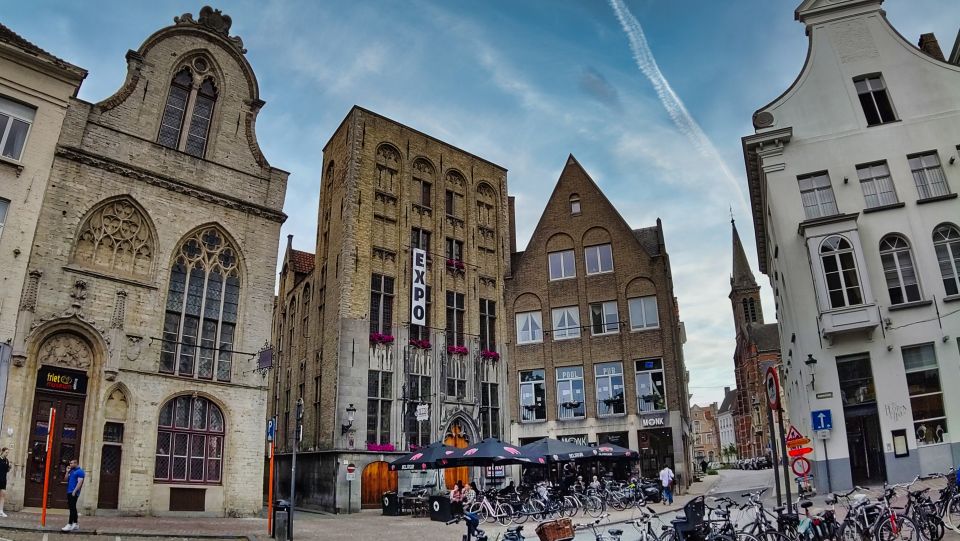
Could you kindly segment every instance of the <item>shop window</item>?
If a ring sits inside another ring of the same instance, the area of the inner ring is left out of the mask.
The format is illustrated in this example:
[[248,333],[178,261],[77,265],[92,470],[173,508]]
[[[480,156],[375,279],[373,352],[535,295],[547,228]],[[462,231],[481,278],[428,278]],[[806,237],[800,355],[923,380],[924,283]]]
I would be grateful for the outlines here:
[[595,365],[595,374],[598,417],[625,414],[624,382],[622,362],[611,362]]
[[948,430],[943,395],[938,365],[933,344],[922,345],[901,348],[914,424],[914,432],[919,446],[945,442]]
[[572,419],[585,417],[585,400],[583,370],[582,366],[556,368],[557,386],[558,419]]
[[519,373],[520,385],[519,383],[520,406],[521,421],[528,422],[546,420],[545,374],[543,369],[537,370],[523,371]]
[[636,360],[636,385],[638,404],[638,412],[642,413],[663,410],[667,409],[665,390],[663,363],[662,359]]

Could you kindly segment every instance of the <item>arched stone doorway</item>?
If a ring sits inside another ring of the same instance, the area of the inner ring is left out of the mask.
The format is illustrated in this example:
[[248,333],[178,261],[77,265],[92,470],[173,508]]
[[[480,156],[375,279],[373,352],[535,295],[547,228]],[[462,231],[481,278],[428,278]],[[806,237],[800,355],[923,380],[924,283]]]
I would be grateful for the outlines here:
[[371,463],[364,467],[361,477],[361,504],[362,508],[377,508],[381,507],[381,502],[384,492],[397,491],[398,485],[398,473],[395,471],[390,471],[388,463],[384,461],[377,461]]
[[[474,443],[469,425],[461,418],[456,418],[450,424],[445,434],[444,444],[458,448],[464,448]],[[451,490],[458,480],[462,481],[465,485],[469,483],[470,479],[470,467],[457,467],[444,469],[445,483],[447,488]]]
[[[93,351],[88,342],[79,335],[69,332],[61,332],[52,335],[43,342],[37,353],[37,374],[30,421],[25,472],[25,506],[40,507],[43,500],[44,470],[47,457],[46,443],[48,432],[52,432],[53,438],[50,454],[50,468],[48,493],[48,506],[55,508],[67,508],[64,477],[70,460],[79,459],[84,425],[84,416],[88,383],[88,370],[93,363]],[[56,411],[52,428],[49,421],[51,409]]]

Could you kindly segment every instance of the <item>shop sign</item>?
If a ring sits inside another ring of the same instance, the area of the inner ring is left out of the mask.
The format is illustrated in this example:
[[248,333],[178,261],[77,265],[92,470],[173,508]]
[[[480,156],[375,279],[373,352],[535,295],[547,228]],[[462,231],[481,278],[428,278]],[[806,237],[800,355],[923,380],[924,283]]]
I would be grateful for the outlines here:
[[640,418],[640,423],[643,428],[651,428],[664,427],[669,425],[666,412],[661,414],[647,415]]
[[412,254],[411,293],[412,297],[411,302],[411,309],[410,324],[419,325],[426,325],[426,269],[427,256],[426,251],[418,248],[412,248]]
[[50,390],[80,394],[86,394],[87,386],[87,378],[86,374],[57,368],[48,366],[42,366],[38,373],[36,385],[37,389]]
[[625,432],[614,432],[612,433],[602,433],[598,434],[598,441],[601,445],[606,443],[616,445],[623,447],[629,447],[628,438],[628,434]]
[[557,437],[561,441],[585,446],[588,445],[588,436],[585,434],[576,434],[574,435],[565,435]]

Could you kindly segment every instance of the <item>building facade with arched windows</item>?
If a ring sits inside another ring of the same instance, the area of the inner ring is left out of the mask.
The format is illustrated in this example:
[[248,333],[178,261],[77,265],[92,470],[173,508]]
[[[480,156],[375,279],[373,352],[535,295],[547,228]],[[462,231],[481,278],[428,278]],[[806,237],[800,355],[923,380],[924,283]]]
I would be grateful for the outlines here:
[[[108,509],[130,514],[231,516],[256,514],[262,509],[261,491],[248,488],[261,479],[266,385],[256,368],[255,354],[269,340],[275,265],[287,173],[270,166],[259,149],[254,128],[261,102],[256,79],[239,38],[230,34],[230,17],[206,7],[196,16],[182,14],[126,55],[127,76],[117,93],[95,104],[73,98],[69,104],[40,211],[18,315],[0,445],[11,448],[12,471],[7,495],[11,507],[38,506],[42,500],[46,434],[52,432],[50,501],[54,507],[66,506],[62,476],[68,460],[76,458],[88,473],[79,507],[85,515]],[[57,412],[52,427],[49,422],[51,408]]]
[[960,151],[960,43],[946,59],[932,33],[907,40],[887,20],[880,0],[804,0],[794,12],[809,38],[808,56],[795,82],[778,97],[753,113],[754,134],[742,138],[760,270],[768,276],[775,298],[782,360],[780,374],[792,423],[808,437],[822,427],[811,458],[818,491],[843,491],[857,485],[901,482],[960,465],[960,392],[949,384],[960,377],[960,165],[956,164]]

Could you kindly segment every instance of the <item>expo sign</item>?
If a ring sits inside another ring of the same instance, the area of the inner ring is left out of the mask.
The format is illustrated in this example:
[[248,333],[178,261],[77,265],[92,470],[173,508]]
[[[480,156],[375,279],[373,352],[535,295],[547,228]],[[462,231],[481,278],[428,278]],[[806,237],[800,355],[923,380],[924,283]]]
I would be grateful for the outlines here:
[[426,325],[426,271],[427,255],[425,250],[417,248],[412,248],[412,266],[411,309],[410,324],[417,325]]

